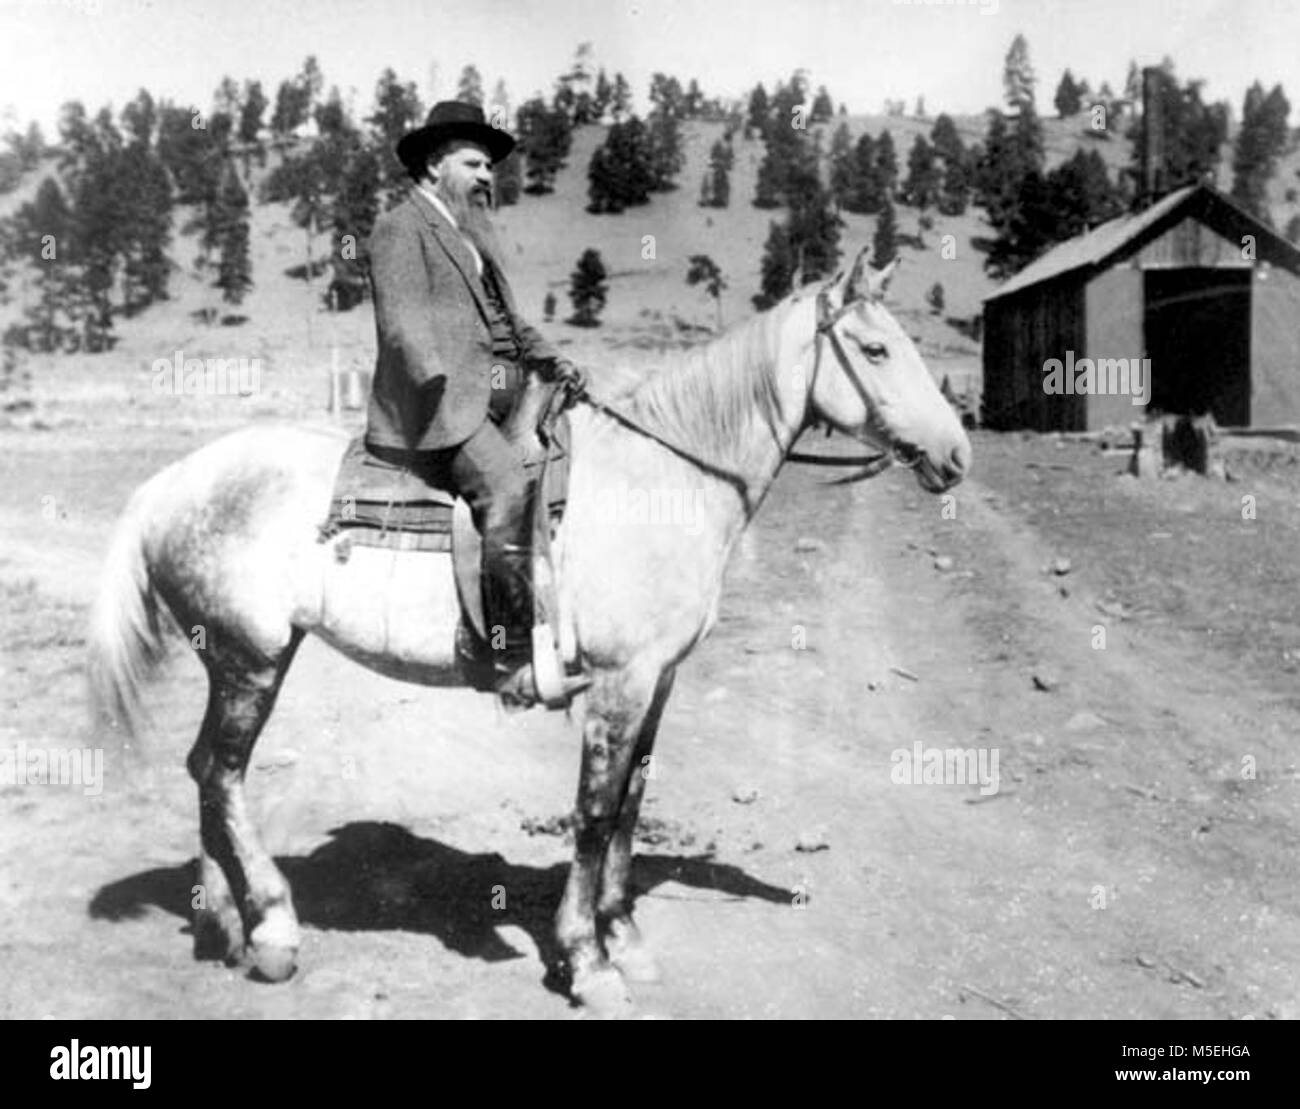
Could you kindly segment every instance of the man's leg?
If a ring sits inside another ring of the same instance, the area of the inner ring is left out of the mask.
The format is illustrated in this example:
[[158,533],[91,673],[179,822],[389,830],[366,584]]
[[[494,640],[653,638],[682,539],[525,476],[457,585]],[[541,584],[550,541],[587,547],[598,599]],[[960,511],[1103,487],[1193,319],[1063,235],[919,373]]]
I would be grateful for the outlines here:
[[501,650],[499,670],[513,670],[529,661],[533,606],[531,586],[531,498],[520,449],[510,442],[493,422],[487,421],[457,450],[451,462],[451,475],[459,494],[466,499],[483,542],[483,598],[489,642]]

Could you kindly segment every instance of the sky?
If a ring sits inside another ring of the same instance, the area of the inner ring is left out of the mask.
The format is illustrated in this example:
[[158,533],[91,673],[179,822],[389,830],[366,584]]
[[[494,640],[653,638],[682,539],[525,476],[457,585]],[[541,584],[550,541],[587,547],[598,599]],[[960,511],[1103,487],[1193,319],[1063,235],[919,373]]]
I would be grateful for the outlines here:
[[642,105],[652,72],[698,79],[706,95],[742,96],[760,80],[769,87],[801,66],[852,112],[880,112],[885,98],[925,99],[928,112],[974,113],[1000,103],[1002,63],[1014,34],[1024,33],[1039,82],[1039,111],[1050,112],[1053,92],[1065,66],[1097,87],[1105,79],[1121,91],[1130,58],[1151,65],[1170,55],[1181,78],[1203,77],[1208,99],[1230,99],[1238,116],[1245,89],[1257,78],[1269,87],[1280,81],[1297,108],[1290,122],[1300,124],[1300,4],[1295,0],[915,0],[470,0],[17,0],[0,0],[0,131],[35,119],[52,139],[61,103],[79,98],[92,114],[107,102],[118,110],[143,85],[157,98],[206,109],[222,76],[260,79],[268,96],[314,52],[328,86],[337,84],[361,116],[370,110],[377,76],[386,66],[416,84],[426,104],[452,96],[463,65],[477,64],[489,90],[503,77],[514,106],[538,91],[550,94],[555,76],[568,68],[578,43],[591,42],[596,65],[625,74]]

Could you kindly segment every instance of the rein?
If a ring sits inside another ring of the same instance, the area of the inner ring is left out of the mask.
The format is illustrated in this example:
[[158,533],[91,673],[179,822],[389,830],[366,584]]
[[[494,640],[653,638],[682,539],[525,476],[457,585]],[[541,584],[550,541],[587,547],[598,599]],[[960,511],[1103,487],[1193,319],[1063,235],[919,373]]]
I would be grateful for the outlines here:
[[[642,424],[617,407],[594,398],[585,388],[567,391],[571,401],[581,400],[626,427],[652,440],[706,472],[732,485],[740,493],[748,515],[752,515],[752,504],[747,481],[741,476],[697,455]],[[866,411],[872,411],[871,399],[847,356],[834,327],[855,305],[851,301],[832,313],[827,291],[824,287],[816,296],[817,323],[814,341],[814,364],[809,396],[813,394],[822,358],[822,338],[826,337],[842,369],[862,400]],[[841,478],[831,484],[856,482],[875,476],[896,463],[912,468],[919,463],[919,457],[906,461],[896,449],[874,455],[828,456],[786,450],[783,456],[785,461],[808,465],[838,467],[862,467],[861,473]],[[796,434],[795,442],[805,429],[816,424],[807,424]]]
[[673,453],[690,462],[703,471],[726,482],[736,488],[742,499],[747,515],[752,515],[753,508],[748,483],[743,477],[727,469],[700,457],[693,452],[671,441],[640,423],[618,408],[594,398],[585,388],[570,391],[569,395],[574,399],[583,401],[626,427],[658,443]]

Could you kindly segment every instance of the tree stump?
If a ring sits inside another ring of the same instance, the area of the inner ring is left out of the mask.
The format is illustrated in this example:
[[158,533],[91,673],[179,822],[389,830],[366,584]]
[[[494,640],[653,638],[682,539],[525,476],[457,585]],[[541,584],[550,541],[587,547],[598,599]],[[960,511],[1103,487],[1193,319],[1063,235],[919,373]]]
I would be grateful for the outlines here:
[[1162,455],[1165,467],[1181,467],[1204,476],[1223,476],[1225,471],[1218,442],[1217,427],[1211,414],[1195,417],[1184,415],[1166,417],[1162,425]]

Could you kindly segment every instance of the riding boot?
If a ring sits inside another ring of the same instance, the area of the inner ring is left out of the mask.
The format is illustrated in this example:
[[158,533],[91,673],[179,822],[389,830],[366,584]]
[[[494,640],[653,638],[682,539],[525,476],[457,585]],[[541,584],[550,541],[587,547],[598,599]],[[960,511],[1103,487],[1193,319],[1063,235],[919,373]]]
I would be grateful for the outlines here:
[[529,661],[531,653],[531,632],[534,616],[531,582],[531,552],[525,545],[503,544],[494,549],[484,546],[483,582],[484,615],[498,673],[513,671]]
[[[532,587],[532,552],[528,547],[508,543],[495,547],[491,555],[485,545],[483,572],[484,615],[493,652],[495,675],[494,689],[507,704],[532,705],[542,699],[536,685],[532,659],[532,632],[534,624],[534,607]],[[564,679],[564,696],[572,696],[590,684],[586,675]]]

